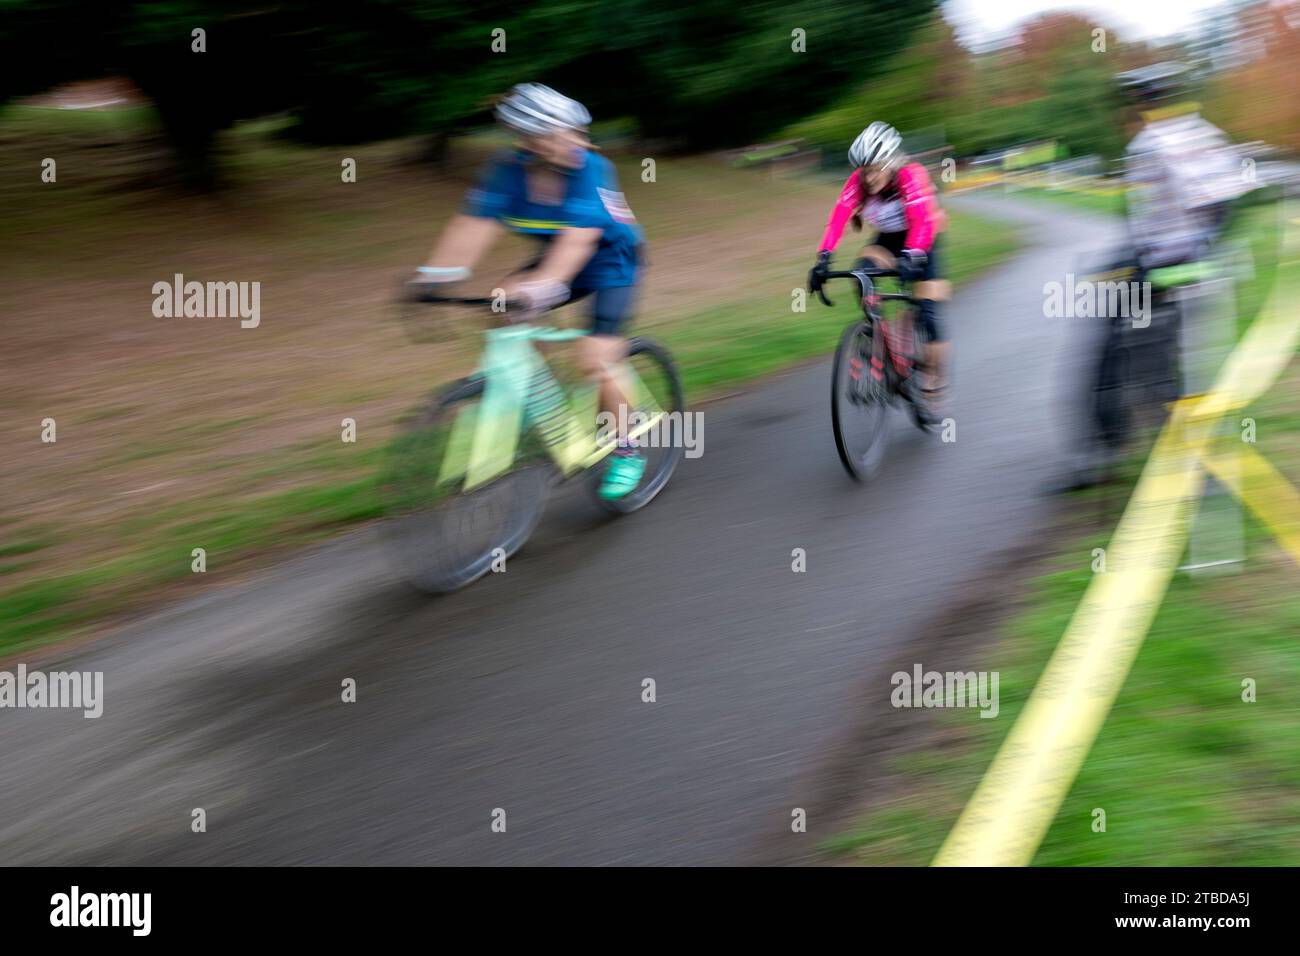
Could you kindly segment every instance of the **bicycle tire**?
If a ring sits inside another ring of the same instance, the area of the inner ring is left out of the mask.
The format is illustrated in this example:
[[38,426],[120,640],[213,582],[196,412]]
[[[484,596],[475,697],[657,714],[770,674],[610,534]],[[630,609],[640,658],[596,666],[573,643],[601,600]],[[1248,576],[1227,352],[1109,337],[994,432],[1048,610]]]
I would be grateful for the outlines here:
[[1106,332],[1096,363],[1092,384],[1093,392],[1089,403],[1095,440],[1111,450],[1121,449],[1128,443],[1132,430],[1133,413],[1132,404],[1133,398],[1130,377],[1131,356],[1124,344],[1122,330],[1116,321],[1112,321]]
[[[448,440],[456,414],[483,395],[484,379],[475,377],[459,382],[426,403],[404,423],[389,447],[380,481],[385,514],[384,535],[407,582],[425,593],[445,593],[462,588],[486,574],[497,560],[513,556],[529,538],[540,519],[555,471],[532,432],[521,434],[514,467],[502,475],[469,492],[437,483],[443,458],[438,445],[445,431]],[[480,507],[490,513],[494,501],[501,502],[496,523],[486,522],[483,527],[473,528]]]
[[[867,481],[876,471],[882,462],[888,438],[888,414],[890,402],[886,381],[878,381],[870,374],[869,365],[863,358],[870,359],[870,352],[863,353],[862,342],[871,340],[871,328],[865,320],[856,320],[845,329],[835,355],[832,372],[831,397],[832,425],[837,451],[846,470],[856,481]],[[868,439],[864,450],[859,452],[855,449],[857,433],[865,429],[853,423],[864,417]],[[865,388],[860,387],[861,378],[854,376],[854,359],[859,360],[858,376],[865,376],[867,383]],[[892,374],[886,368],[882,374]],[[854,415],[855,410],[861,410],[861,414]]]

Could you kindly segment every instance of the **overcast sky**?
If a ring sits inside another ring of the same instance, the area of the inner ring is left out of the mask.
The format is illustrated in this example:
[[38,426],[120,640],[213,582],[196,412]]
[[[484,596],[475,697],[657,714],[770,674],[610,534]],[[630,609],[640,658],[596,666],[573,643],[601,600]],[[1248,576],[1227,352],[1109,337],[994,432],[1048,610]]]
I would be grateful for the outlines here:
[[1152,40],[1185,31],[1203,19],[1206,12],[1225,5],[1221,0],[1061,0],[943,0],[945,16],[951,22],[966,46],[983,46],[1005,34],[1017,23],[1033,15],[1049,11],[1077,10],[1097,14],[1099,24],[1112,26],[1125,40]]

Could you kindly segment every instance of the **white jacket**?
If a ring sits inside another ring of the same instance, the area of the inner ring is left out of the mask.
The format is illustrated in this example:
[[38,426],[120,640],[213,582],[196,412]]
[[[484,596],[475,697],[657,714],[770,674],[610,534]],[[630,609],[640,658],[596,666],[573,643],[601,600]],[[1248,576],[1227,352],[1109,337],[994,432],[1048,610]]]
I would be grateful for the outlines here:
[[1193,112],[1148,122],[1126,150],[1126,178],[1129,188],[1129,226],[1144,266],[1151,268],[1198,259],[1214,232],[1213,206],[1240,196],[1252,187],[1244,174],[1240,156],[1222,131]]

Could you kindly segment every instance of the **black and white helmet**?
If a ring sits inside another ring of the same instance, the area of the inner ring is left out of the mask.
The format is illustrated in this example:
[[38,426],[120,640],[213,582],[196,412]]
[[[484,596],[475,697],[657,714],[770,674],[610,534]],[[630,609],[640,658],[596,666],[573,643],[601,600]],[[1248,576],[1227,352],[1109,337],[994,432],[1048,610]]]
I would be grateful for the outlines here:
[[529,135],[540,135],[562,129],[584,129],[591,123],[591,116],[582,104],[544,85],[532,83],[517,84],[499,103],[496,109],[496,118],[505,126],[513,131]]
[[1188,65],[1179,62],[1167,61],[1123,72],[1115,77],[1122,90],[1135,99],[1141,102],[1152,103],[1180,96],[1187,92],[1190,69]]
[[862,167],[871,164],[888,164],[899,152],[902,142],[901,136],[893,126],[877,120],[868,126],[854,141],[848,152],[849,161],[856,167]]

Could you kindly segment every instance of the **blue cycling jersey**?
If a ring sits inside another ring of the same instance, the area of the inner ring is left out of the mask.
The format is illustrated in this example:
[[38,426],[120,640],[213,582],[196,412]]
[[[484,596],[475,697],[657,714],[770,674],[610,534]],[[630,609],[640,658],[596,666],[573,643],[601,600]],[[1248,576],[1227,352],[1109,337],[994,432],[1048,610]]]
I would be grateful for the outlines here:
[[476,187],[467,192],[464,209],[468,215],[493,218],[514,231],[536,237],[545,244],[565,228],[599,228],[603,232],[596,253],[572,282],[573,288],[591,290],[631,285],[635,282],[643,236],[617,182],[612,162],[588,149],[582,167],[567,172],[567,187],[560,205],[531,202],[527,194],[526,171],[531,157],[521,150],[495,158]]

